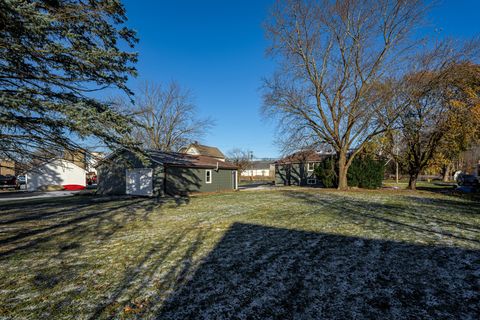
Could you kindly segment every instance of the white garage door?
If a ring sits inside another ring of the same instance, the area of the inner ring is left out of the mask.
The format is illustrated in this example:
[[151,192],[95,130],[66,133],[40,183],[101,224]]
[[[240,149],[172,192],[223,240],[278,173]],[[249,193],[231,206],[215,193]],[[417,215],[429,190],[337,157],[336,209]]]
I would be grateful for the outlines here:
[[153,170],[146,168],[140,168],[136,169],[126,169],[126,194],[130,195],[149,196],[153,196]]

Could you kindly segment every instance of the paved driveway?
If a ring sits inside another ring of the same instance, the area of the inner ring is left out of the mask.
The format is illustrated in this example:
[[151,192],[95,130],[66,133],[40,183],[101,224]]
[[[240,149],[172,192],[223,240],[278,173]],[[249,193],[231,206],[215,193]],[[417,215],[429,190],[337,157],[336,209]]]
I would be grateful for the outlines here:
[[16,191],[10,192],[0,192],[0,201],[7,201],[24,200],[42,198],[64,197],[68,196],[72,196],[80,191],[60,191],[38,192]]

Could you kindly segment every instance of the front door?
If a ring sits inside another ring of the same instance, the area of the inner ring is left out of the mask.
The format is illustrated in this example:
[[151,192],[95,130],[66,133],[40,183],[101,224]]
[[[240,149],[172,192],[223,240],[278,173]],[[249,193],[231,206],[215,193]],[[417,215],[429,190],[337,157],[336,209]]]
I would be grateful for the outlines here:
[[154,195],[153,194],[153,170],[149,168],[138,168],[134,169],[126,169],[126,195],[150,196]]

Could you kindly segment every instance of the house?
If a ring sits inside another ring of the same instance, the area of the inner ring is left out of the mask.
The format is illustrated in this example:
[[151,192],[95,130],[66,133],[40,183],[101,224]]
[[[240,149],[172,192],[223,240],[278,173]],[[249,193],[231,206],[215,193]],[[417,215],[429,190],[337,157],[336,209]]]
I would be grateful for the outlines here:
[[188,146],[180,149],[179,152],[182,153],[192,155],[198,155],[210,157],[214,158],[221,161],[225,161],[226,157],[225,156],[218,148],[204,145],[198,144],[198,142],[194,142]]
[[267,178],[271,177],[273,180],[273,178],[275,174],[275,164],[270,160],[260,160],[258,161],[252,161],[249,167],[241,172],[241,176],[244,177],[259,178],[263,177]]
[[313,150],[303,150],[287,156],[275,162],[275,184],[280,185],[317,186],[322,186],[321,182],[315,177],[315,170],[316,166],[332,154],[331,152],[321,152]]
[[126,150],[122,150],[112,154],[99,163],[97,167],[98,177],[97,194],[124,194],[146,196],[161,196],[166,194],[175,195],[184,195],[194,192],[211,192],[237,189],[237,167],[229,162],[223,161],[216,157],[183,153],[165,152],[154,150],[147,150],[144,159],[139,155]]
[[0,159],[0,175],[5,176],[14,176],[16,173],[15,162],[11,160],[5,159]]
[[26,189],[29,191],[34,191],[44,189],[50,186],[76,186],[81,189],[81,188],[86,186],[86,170],[75,163],[65,159],[56,158],[46,162],[38,164],[33,168],[26,172]]

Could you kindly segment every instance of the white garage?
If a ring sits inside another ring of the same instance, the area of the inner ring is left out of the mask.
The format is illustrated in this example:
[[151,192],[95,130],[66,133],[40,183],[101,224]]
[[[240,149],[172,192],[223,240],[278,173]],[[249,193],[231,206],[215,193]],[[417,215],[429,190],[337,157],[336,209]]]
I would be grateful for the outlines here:
[[69,161],[62,159],[56,159],[34,168],[26,173],[26,186],[28,191],[35,191],[42,187],[51,186],[51,185],[60,186],[71,185],[86,186],[86,170]]

